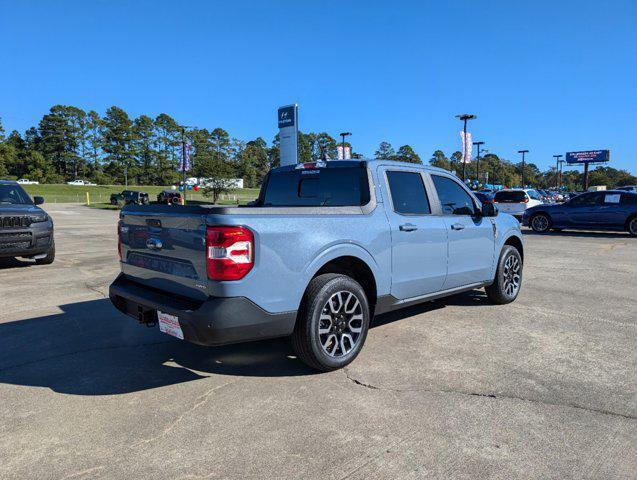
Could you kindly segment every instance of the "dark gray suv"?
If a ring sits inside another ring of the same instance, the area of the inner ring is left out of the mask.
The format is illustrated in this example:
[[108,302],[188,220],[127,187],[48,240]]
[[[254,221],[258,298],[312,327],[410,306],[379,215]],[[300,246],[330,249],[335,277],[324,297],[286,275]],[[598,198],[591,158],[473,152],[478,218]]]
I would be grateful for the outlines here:
[[37,264],[51,264],[55,257],[54,230],[52,220],[46,212],[37,206],[45,202],[42,197],[35,196],[33,201],[20,185],[14,181],[0,180],[0,258],[13,257],[22,257],[35,259]]

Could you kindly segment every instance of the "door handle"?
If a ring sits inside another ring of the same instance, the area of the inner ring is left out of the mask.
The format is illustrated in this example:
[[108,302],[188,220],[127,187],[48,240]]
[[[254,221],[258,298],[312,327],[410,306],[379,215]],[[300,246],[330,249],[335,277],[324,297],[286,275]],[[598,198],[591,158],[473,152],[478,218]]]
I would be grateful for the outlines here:
[[408,232],[417,230],[418,228],[417,226],[409,223],[398,226],[400,230],[400,231],[404,231]]
[[456,224],[452,224],[451,227],[454,230],[463,230],[465,227],[465,225],[460,223],[454,223]]

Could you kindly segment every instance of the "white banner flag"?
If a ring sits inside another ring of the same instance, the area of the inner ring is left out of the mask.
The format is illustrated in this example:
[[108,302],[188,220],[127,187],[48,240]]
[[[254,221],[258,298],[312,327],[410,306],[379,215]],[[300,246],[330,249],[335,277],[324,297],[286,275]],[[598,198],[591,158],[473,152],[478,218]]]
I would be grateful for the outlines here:
[[462,141],[462,156],[461,163],[471,163],[472,151],[472,138],[471,133],[467,132],[465,139],[464,131],[461,131],[460,134]]
[[343,160],[344,158],[343,146],[342,145],[338,145],[337,148],[337,159],[339,160]]
[[344,149],[344,159],[346,160],[350,160],[351,158],[351,147],[349,146],[345,146]]

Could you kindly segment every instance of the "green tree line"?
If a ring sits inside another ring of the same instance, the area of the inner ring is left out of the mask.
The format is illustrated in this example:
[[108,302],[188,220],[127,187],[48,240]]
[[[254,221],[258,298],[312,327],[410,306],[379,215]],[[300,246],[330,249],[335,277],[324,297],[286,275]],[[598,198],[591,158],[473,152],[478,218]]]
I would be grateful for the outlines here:
[[[191,170],[188,175],[215,179],[242,178],[246,187],[258,187],[269,169],[279,165],[279,139],[277,134],[269,145],[262,137],[247,141],[235,138],[221,127],[211,129],[182,126],[168,114],[163,113],[153,118],[144,114],[132,119],[123,108],[112,106],[102,115],[92,110],[87,112],[75,106],[55,105],[38,123],[21,134],[15,130],[7,135],[0,120],[0,177],[17,178],[24,177],[44,183],[61,183],[78,178],[90,180],[100,184],[124,184],[126,179],[132,185],[168,185],[178,183],[181,177],[178,167],[181,155],[182,135],[185,135],[191,145]],[[480,160],[480,183],[493,183],[515,186],[521,184],[521,166],[489,152]],[[299,132],[298,144],[300,161],[305,162],[337,158],[338,141],[326,132],[308,133]],[[637,179],[626,171],[607,167],[598,167],[590,173],[590,184],[617,186],[637,183]],[[389,142],[383,140],[373,155],[378,159],[422,163],[421,159],[410,145],[404,145],[395,150]],[[532,162],[525,166],[526,183],[540,188],[556,186],[555,167],[543,172]],[[428,163],[461,174],[460,152],[455,152],[448,158],[441,150],[436,150]],[[579,189],[583,184],[583,174],[576,170],[563,171],[563,184],[570,189]],[[478,179],[477,162],[467,164],[467,178]],[[352,158],[362,158],[360,154],[353,152]]]
[[[187,175],[215,179],[242,178],[246,187],[258,187],[268,170],[279,165],[279,140],[277,134],[270,145],[261,137],[248,141],[235,138],[222,128],[209,129],[193,127],[184,127],[168,114],[163,113],[153,118],[145,114],[132,119],[125,110],[116,106],[110,107],[103,116],[92,110],[87,112],[75,106],[55,105],[43,116],[38,125],[30,128],[22,135],[15,130],[6,135],[0,121],[0,177],[19,178],[24,177],[44,183],[61,183],[79,178],[93,181],[99,184],[111,184],[168,185],[178,183],[181,177],[178,167],[181,154],[183,134],[191,145],[191,170]],[[314,133],[299,132],[299,158],[304,162],[337,158],[337,141],[326,132]],[[384,151],[385,141],[379,149],[379,155],[397,160],[421,162],[410,146],[405,145],[395,153],[391,147],[389,152]],[[354,153],[353,158],[360,158],[359,154]]]
[[[475,159],[466,166],[466,176],[472,183],[475,179],[481,184],[490,184],[503,185],[509,187],[522,186],[522,164],[512,162],[493,153],[489,152],[480,158],[478,179],[478,164]],[[589,185],[605,185],[611,188],[621,186],[637,184],[637,178],[627,171],[605,166],[599,166],[589,172]],[[538,188],[555,188],[558,183],[558,173],[554,166],[542,172],[535,163],[525,163],[524,170],[525,184]],[[454,171],[460,176],[462,172],[461,152],[456,151],[448,158],[441,150],[436,150],[429,161],[431,165]],[[583,168],[579,170],[572,169],[562,171],[561,178],[561,185],[572,191],[583,189],[584,183]]]

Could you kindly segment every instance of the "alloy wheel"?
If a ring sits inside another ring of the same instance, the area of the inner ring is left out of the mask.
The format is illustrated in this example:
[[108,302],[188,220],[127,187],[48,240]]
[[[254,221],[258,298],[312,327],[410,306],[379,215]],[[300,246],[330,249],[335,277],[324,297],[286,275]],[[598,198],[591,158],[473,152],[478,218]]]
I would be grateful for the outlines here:
[[357,345],[361,337],[363,326],[363,309],[361,303],[354,293],[346,291],[339,291],[331,296],[325,304],[321,312],[318,328],[319,340],[324,351],[331,357],[342,357],[352,351]]
[[549,223],[548,218],[544,215],[536,215],[532,220],[532,228],[536,231],[540,232],[544,232],[548,230],[549,228]]
[[516,295],[520,287],[521,273],[521,263],[519,258],[514,255],[509,255],[505,261],[503,271],[504,282],[503,283],[504,291],[507,296],[512,297]]

